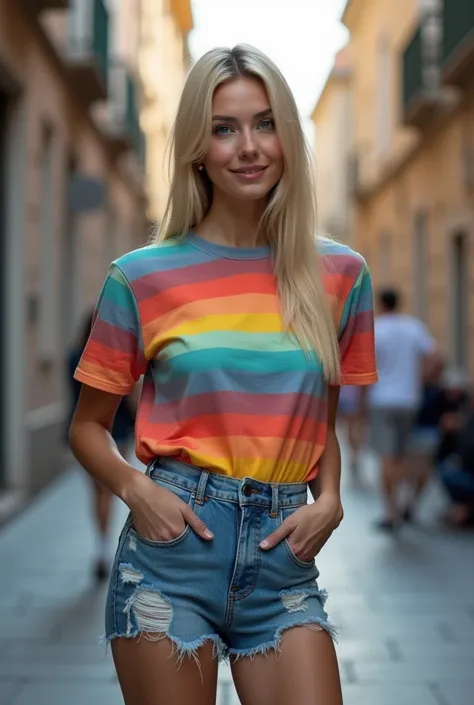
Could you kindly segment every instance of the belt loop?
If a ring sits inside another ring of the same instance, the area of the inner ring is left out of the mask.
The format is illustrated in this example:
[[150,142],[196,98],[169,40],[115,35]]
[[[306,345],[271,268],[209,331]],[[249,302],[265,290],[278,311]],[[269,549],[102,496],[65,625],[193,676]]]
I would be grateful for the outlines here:
[[148,475],[146,476],[151,477],[155,465],[158,460],[157,456],[156,458],[153,458],[148,464],[146,468],[145,475]]
[[204,502],[205,492],[208,479],[210,474],[209,471],[203,470],[200,477],[196,493],[196,498],[195,500],[196,504],[202,505]]
[[274,484],[272,484],[272,502],[271,506],[270,515],[272,517],[277,517],[278,515],[279,502],[278,501],[278,485]]

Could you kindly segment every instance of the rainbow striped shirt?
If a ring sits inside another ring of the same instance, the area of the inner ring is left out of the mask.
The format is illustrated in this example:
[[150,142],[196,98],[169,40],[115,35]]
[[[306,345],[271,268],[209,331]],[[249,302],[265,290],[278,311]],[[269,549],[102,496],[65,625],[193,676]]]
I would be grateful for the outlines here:
[[[141,375],[145,375],[136,424],[136,456],[145,464],[157,455],[173,455],[184,461],[231,477],[253,477],[266,482],[299,482],[314,478],[327,436],[327,389],[318,360],[305,355],[295,339],[284,330],[272,267],[272,254],[269,247],[246,249],[216,245],[192,234],[130,252],[112,264],[100,296],[91,335],[75,374],[76,379],[90,386],[116,394],[127,395]],[[324,264],[325,287],[338,324],[343,383],[363,385],[377,381],[374,345],[372,292],[369,272],[363,258],[344,245],[324,241],[319,245]]]

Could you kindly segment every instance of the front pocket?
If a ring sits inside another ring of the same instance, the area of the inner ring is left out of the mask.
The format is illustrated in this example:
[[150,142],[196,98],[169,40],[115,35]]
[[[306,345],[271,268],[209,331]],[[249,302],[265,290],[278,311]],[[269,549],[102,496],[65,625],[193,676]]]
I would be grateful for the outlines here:
[[[294,552],[290,544],[288,536],[281,541],[288,555],[292,562],[300,568],[307,569],[313,568],[315,564],[315,559],[309,562],[301,560]],[[280,510],[279,515],[278,524],[281,525],[285,519],[295,512],[298,507],[287,508]]]
[[[176,537],[168,541],[156,541],[142,536],[136,529],[133,523],[133,518],[130,526],[129,531],[138,541],[151,547],[162,548],[173,547],[183,542],[189,535],[192,529],[188,523],[182,533]],[[163,488],[171,492],[177,496],[195,511],[195,493],[162,480],[158,477],[152,477],[153,482]]]

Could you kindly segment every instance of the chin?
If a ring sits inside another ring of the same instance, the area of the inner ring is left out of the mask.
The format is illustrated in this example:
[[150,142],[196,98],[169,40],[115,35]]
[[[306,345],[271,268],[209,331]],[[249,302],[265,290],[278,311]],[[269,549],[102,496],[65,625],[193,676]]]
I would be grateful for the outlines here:
[[266,189],[258,188],[260,189],[246,189],[233,194],[237,199],[244,201],[257,201],[266,200],[270,191]]
[[267,199],[273,187],[272,185],[254,184],[250,184],[235,188],[235,186],[227,191],[228,195],[240,200],[247,201],[255,201]]

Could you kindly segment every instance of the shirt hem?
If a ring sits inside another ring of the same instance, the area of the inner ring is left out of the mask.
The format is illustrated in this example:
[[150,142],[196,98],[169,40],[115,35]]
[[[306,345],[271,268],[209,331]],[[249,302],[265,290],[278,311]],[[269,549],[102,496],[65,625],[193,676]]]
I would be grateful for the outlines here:
[[356,385],[363,386],[372,384],[378,382],[378,373],[365,373],[367,374],[349,375],[343,375],[341,385]]
[[116,386],[107,381],[99,379],[81,370],[76,370],[73,377],[78,381],[99,390],[123,396],[130,394],[134,386],[125,388]]

